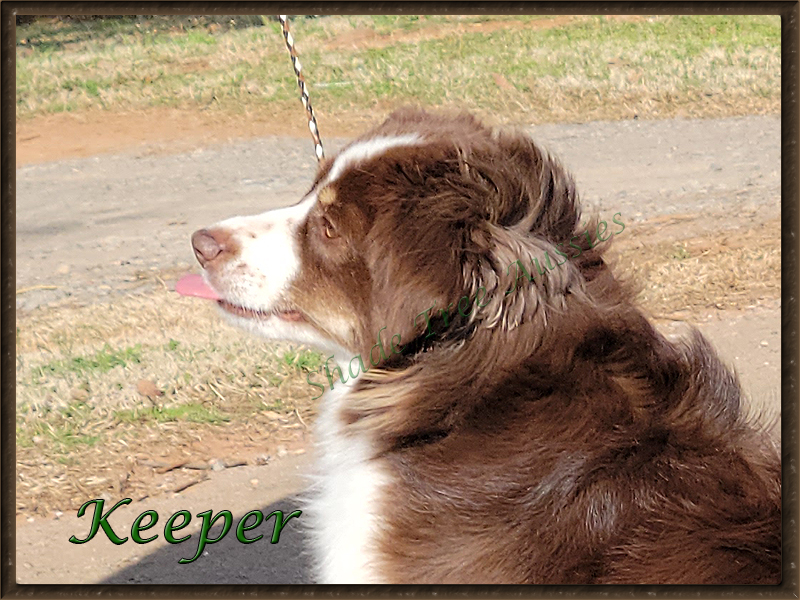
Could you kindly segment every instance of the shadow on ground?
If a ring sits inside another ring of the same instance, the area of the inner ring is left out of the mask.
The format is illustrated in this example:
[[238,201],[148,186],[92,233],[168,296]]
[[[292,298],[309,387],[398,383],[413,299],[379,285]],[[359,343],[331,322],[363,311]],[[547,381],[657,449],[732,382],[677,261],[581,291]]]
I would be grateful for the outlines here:
[[[311,560],[305,529],[302,525],[302,516],[287,522],[276,545],[269,542],[275,517],[246,534],[251,538],[263,533],[265,537],[251,544],[243,544],[236,539],[235,529],[242,515],[234,515],[231,529],[223,539],[216,543],[206,545],[204,552],[195,562],[180,565],[179,559],[193,557],[196,551],[199,532],[192,533],[192,538],[182,543],[162,548],[100,582],[102,584],[308,584],[314,583],[311,573]],[[287,497],[261,510],[265,517],[275,510],[282,510],[285,519],[291,511],[287,507],[299,505],[295,497]],[[219,535],[222,528],[215,525],[208,537],[212,539]],[[180,538],[180,532],[176,531],[175,536]]]

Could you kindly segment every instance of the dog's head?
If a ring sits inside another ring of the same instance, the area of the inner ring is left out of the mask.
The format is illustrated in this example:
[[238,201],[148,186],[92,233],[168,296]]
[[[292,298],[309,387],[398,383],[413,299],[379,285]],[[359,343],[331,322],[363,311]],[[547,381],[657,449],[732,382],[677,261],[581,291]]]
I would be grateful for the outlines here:
[[590,248],[594,235],[584,236],[572,180],[556,161],[540,150],[526,134],[489,129],[469,116],[446,117],[404,109],[321,165],[312,188],[297,205],[255,216],[231,218],[194,234],[192,241],[196,255],[204,270],[204,283],[197,279],[185,282],[183,292],[215,299],[235,323],[269,338],[295,340],[332,352],[346,360],[360,352],[365,359],[376,343],[379,332],[389,358],[392,339],[400,352],[421,351],[433,338],[460,343],[481,331],[511,331],[527,323],[545,324],[547,307],[562,308],[567,293],[579,294],[591,273],[603,267],[599,252]]

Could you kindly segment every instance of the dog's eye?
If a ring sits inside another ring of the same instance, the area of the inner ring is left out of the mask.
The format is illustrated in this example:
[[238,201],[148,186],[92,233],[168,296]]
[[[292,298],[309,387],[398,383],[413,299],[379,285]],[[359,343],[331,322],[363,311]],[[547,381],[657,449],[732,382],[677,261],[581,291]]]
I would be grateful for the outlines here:
[[326,237],[330,239],[336,238],[337,236],[334,226],[328,218],[323,216],[322,219],[322,225],[324,229]]

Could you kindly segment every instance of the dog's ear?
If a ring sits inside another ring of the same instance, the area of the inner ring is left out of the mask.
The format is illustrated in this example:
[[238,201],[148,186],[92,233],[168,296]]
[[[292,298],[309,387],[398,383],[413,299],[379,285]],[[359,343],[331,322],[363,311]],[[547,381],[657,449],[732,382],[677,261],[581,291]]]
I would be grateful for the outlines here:
[[513,229],[523,235],[532,234],[554,241],[565,241],[575,234],[580,220],[580,208],[574,180],[558,160],[537,146],[530,137],[522,133],[494,130],[489,138],[476,143],[459,146],[456,150],[459,178],[471,186],[476,210],[491,223]]
[[[591,219],[587,226],[580,226],[580,211],[574,181],[560,163],[543,151],[526,135],[495,130],[491,143],[458,149],[458,162],[461,179],[471,182],[479,201],[475,203],[476,213],[482,211],[484,217],[471,228],[467,257],[463,264],[463,283],[473,296],[480,291],[487,300],[480,302],[479,312],[474,318],[483,328],[513,330],[521,324],[540,320],[543,327],[547,322],[547,308],[554,310],[564,308],[566,295],[582,293],[585,275],[602,263],[602,247],[593,248],[592,236],[586,233],[596,227]],[[497,160],[498,153],[504,160]]]
[[546,326],[548,310],[564,310],[567,294],[584,294],[584,282],[578,265],[571,259],[576,257],[560,245],[535,236],[522,234],[517,230],[488,224],[484,231],[491,241],[491,247],[486,255],[478,257],[471,264],[465,264],[465,283],[470,295],[476,297],[476,312],[473,317],[477,326],[492,329],[512,330],[524,323],[537,323],[542,327]]

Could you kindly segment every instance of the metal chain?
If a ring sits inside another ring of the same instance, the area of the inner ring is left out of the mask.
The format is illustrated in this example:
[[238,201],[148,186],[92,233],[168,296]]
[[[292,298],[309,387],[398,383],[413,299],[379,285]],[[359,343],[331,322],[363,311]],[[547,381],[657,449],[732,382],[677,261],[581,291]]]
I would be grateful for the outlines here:
[[292,63],[301,93],[301,98],[308,120],[308,126],[312,136],[315,146],[315,153],[319,162],[324,158],[324,152],[317,126],[316,119],[309,98],[305,80],[301,72],[302,66],[299,60],[294,45],[294,40],[289,30],[288,19],[287,15],[279,15],[285,42],[290,54]]

